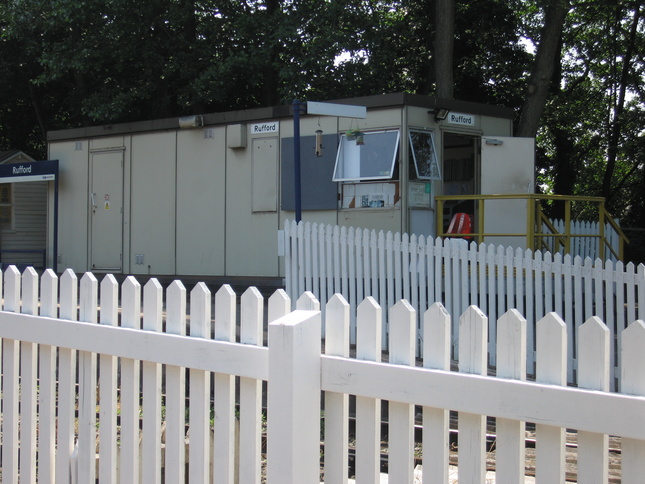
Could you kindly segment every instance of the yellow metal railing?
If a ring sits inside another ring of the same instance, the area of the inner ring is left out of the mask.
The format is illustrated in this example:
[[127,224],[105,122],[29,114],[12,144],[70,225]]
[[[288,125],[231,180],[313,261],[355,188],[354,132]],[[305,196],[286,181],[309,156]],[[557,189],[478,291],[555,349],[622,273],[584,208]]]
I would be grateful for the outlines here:
[[[436,196],[437,210],[437,237],[463,237],[463,234],[449,234],[443,217],[445,203],[452,201],[458,202],[473,201],[474,223],[473,230],[468,236],[473,238],[477,243],[485,242],[486,238],[495,237],[526,237],[526,247],[535,250],[548,250],[554,253],[563,249],[564,253],[570,253],[573,238],[597,238],[599,242],[599,252],[598,257],[602,260],[610,254],[619,260],[624,260],[625,244],[629,243],[628,239],[606,209],[604,204],[605,199],[601,197],[593,197],[529,194],[506,194],[502,195],[470,195]],[[521,233],[499,233],[485,232],[485,202],[495,200],[527,200],[526,231]],[[597,215],[598,233],[572,233],[572,203],[586,203],[596,207],[594,211]],[[564,203],[564,229],[560,232],[546,216],[542,204],[547,201],[551,201]],[[605,232],[605,224],[609,224],[618,236],[617,248],[612,245]]]

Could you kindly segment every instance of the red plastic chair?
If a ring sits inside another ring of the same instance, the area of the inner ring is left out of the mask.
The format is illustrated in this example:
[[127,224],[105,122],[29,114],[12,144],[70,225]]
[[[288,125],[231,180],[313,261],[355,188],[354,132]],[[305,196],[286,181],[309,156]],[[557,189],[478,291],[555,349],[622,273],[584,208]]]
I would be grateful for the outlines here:
[[[470,215],[465,213],[455,213],[449,225],[447,232],[447,234],[472,234],[472,221]],[[471,239],[471,237],[463,237],[466,239]]]

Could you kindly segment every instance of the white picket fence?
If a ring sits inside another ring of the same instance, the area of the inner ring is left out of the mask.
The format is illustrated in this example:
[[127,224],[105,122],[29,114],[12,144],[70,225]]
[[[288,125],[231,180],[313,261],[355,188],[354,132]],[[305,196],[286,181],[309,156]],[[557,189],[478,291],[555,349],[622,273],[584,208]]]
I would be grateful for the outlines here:
[[[565,429],[577,431],[577,477],[580,482],[608,482],[608,435],[621,437],[621,482],[640,483],[645,472],[645,323],[637,320],[624,330],[622,350],[622,393],[608,393],[610,373],[609,331],[598,318],[592,318],[579,328],[579,388],[566,387],[567,333],[563,320],[549,313],[536,324],[537,382],[526,381],[527,322],[515,309],[497,320],[497,377],[487,376],[487,316],[472,306],[460,318],[459,372],[450,371],[450,316],[441,304],[435,304],[421,316],[426,337],[422,367],[415,364],[416,312],[407,301],[398,301],[390,310],[389,362],[381,362],[381,307],[370,297],[357,306],[356,357],[349,358],[350,305],[339,294],[329,299],[323,320],[316,300],[310,292],[301,297],[294,312],[284,290],[270,297],[265,321],[263,297],[252,287],[242,295],[236,319],[237,296],[224,285],[213,298],[202,282],[190,292],[189,312],[185,287],[177,280],[165,291],[154,278],[143,287],[131,276],[120,287],[110,274],[100,282],[89,272],[80,280],[68,269],[60,280],[49,270],[41,278],[30,268],[21,275],[14,266],[4,273],[4,305],[0,315],[2,346],[2,482],[7,484],[44,482],[159,483],[261,483],[265,471],[267,484],[347,483],[349,444],[354,447],[356,482],[380,483],[381,442],[387,440],[387,464],[390,483],[412,483],[415,454],[421,452],[423,483],[448,483],[449,461],[449,410],[458,411],[458,482],[484,482],[486,469],[486,419],[496,417],[495,469],[499,483],[524,483],[525,453],[525,421],[535,424],[536,445],[535,470],[538,482],[564,482]],[[349,438],[349,395],[356,397],[355,435]],[[267,381],[266,454],[263,449],[263,381]],[[387,437],[381,434],[381,400],[389,401]],[[321,391],[324,395],[324,455],[321,462]],[[414,448],[414,423],[422,426],[422,450]],[[321,325],[326,326],[325,353],[321,354]],[[263,344],[263,330],[268,327],[268,347]],[[421,406],[422,417],[415,417],[415,406]]]
[[[536,344],[535,340],[536,322],[550,312],[555,312],[568,322],[568,382],[576,382],[577,357],[576,344],[580,326],[589,318],[595,316],[606,322],[611,334],[612,388],[618,389],[621,333],[629,321],[645,318],[645,266],[572,257],[471,243],[458,239],[433,239],[388,232],[287,221],[280,236],[284,238],[285,288],[292,299],[306,291],[311,291],[319,301],[325,302],[335,293],[342,294],[350,303],[352,310],[366,297],[373,296],[382,307],[389,308],[401,299],[408,299],[419,315],[435,302],[442,302],[451,314],[461,314],[469,305],[477,305],[490,319],[488,342],[490,365],[496,365],[496,319],[510,309],[516,309],[527,318],[529,338],[527,357],[530,374],[534,373]],[[452,358],[457,359],[459,348],[459,328],[455,321],[451,330]],[[417,355],[422,356],[424,336],[420,318],[417,322],[418,332]],[[382,342],[386,348],[389,334],[389,322],[384,312]],[[351,343],[355,342],[356,326],[352,318]]]
[[[573,220],[570,224],[570,230],[571,238],[568,253],[575,257],[597,259],[600,255],[599,222]],[[617,250],[620,238],[618,234],[614,229],[611,224],[607,223],[604,230],[605,237],[607,241],[607,246]],[[558,252],[564,255],[564,247],[557,244],[555,237],[545,237],[544,242],[549,247],[552,254]],[[559,234],[564,234],[566,229],[565,221],[560,219],[550,220],[550,222]],[[605,250],[605,259],[615,263],[619,260],[612,254],[610,250]],[[545,224],[542,229],[542,233],[550,233],[548,228]]]

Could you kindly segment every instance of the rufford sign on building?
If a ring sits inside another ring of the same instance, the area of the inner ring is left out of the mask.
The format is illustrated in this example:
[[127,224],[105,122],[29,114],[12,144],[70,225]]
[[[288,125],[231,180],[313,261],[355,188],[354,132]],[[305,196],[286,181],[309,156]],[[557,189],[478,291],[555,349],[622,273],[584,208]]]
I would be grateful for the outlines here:
[[[57,258],[60,268],[132,274],[280,277],[283,270],[278,252],[278,233],[287,219],[294,220],[296,204],[293,118],[291,105],[202,115],[199,123],[181,123],[174,119],[48,132],[49,158],[60,162],[59,227]],[[512,135],[513,111],[505,108],[405,94],[391,94],[336,101],[332,103],[366,107],[365,117],[356,119],[336,114],[300,114],[300,176],[302,219],[310,222],[433,235],[437,218],[446,219],[457,207],[446,207],[446,213],[436,214],[435,194],[495,193],[502,177],[511,175],[524,191],[533,178],[533,160],[513,161],[502,153],[509,144],[493,145],[482,143],[482,137],[491,136],[501,140]],[[503,171],[482,164],[483,149],[498,149],[492,163],[504,163]],[[448,110],[448,116],[440,119],[437,112]]]

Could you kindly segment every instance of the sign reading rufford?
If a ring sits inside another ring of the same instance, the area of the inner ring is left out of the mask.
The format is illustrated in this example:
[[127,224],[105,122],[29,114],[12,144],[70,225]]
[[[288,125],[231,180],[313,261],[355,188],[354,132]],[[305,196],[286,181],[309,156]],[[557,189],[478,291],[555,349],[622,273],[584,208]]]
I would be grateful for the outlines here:
[[47,160],[49,161],[27,162],[14,164],[0,165],[0,183],[8,183],[34,181],[48,181],[56,179],[58,172],[58,160]]
[[273,122],[257,123],[251,125],[251,134],[264,134],[279,133],[279,121],[275,121]]
[[467,126],[474,127],[476,120],[476,116],[471,114],[466,114],[460,113],[450,112],[446,120],[446,122],[451,124]]

